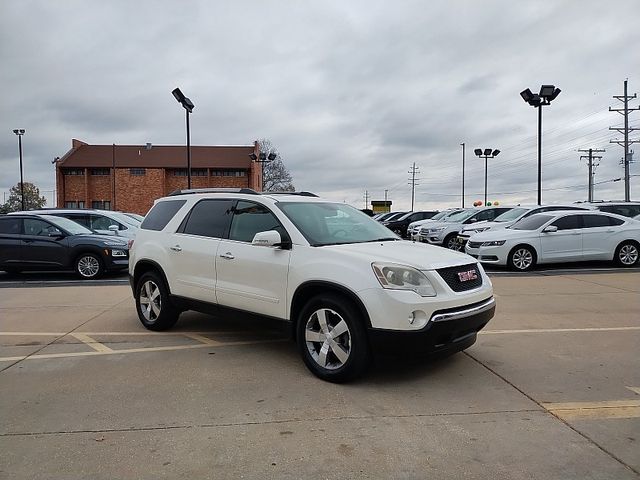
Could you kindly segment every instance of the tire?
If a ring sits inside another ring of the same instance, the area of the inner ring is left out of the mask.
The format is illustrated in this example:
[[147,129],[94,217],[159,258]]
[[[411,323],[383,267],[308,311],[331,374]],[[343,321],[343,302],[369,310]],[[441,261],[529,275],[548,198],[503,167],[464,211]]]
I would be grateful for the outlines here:
[[140,320],[144,327],[150,330],[157,331],[166,330],[174,326],[178,319],[180,311],[171,303],[168,289],[160,275],[152,271],[146,273],[141,276],[136,285],[135,292],[135,300],[137,313]]
[[537,259],[535,251],[533,248],[527,245],[518,245],[511,250],[508,257],[508,264],[511,269],[517,271],[529,271],[533,269],[536,264]]
[[87,252],[79,255],[75,262],[75,272],[80,278],[88,280],[99,278],[104,272],[104,267],[101,258],[96,254]]
[[[341,383],[355,378],[364,373],[370,362],[370,349],[362,316],[351,302],[345,298],[334,294],[322,294],[310,299],[301,311],[297,320],[297,341],[304,363],[313,374],[323,380],[335,383]],[[337,335],[331,333],[338,329]]]
[[456,251],[460,251],[457,240],[457,234],[453,233],[454,234],[450,234],[444,239],[443,244],[446,248]]
[[632,241],[623,241],[616,249],[614,259],[617,265],[622,267],[627,268],[635,266],[639,263],[640,259],[640,249],[637,243]]

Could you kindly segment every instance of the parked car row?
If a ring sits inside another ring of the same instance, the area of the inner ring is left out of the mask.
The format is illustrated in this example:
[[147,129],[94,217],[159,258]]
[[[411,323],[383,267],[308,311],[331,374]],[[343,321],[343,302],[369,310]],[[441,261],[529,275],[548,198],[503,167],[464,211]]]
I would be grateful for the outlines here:
[[12,273],[32,270],[74,270],[79,277],[85,279],[94,279],[108,271],[125,270],[128,266],[128,258],[129,244],[135,236],[141,222],[135,215],[112,211],[81,209],[41,209],[27,212],[14,212],[0,217],[0,270]]

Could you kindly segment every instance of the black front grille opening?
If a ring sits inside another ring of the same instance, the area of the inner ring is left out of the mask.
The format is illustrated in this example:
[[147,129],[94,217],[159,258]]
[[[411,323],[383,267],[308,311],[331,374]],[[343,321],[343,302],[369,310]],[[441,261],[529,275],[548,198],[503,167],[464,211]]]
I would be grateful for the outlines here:
[[468,242],[469,248],[481,248],[479,247],[483,244],[480,242],[474,242],[470,241]]
[[490,261],[497,261],[498,259],[498,257],[494,255],[485,255],[480,257],[481,260]]
[[[452,290],[456,292],[466,291],[480,287],[483,283],[481,274],[476,264],[462,266],[445,268],[436,270],[438,273]],[[475,279],[471,279],[464,281],[463,280],[468,274],[469,271],[475,273]]]
[[487,322],[477,327],[454,331],[444,333],[437,337],[435,341],[436,347],[441,347],[449,344],[456,343],[465,339],[472,334],[476,334],[485,326]]

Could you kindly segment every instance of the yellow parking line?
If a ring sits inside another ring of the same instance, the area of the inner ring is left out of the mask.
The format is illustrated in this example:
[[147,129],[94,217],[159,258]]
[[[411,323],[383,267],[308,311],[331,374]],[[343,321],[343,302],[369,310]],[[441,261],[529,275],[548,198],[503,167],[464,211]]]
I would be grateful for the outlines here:
[[620,331],[640,331],[640,326],[629,326],[625,327],[604,327],[582,328],[567,328],[545,329],[525,329],[503,330],[484,330],[478,333],[482,335],[501,334],[533,333],[556,333],[579,332],[597,332]]
[[[255,333],[250,331],[241,331],[211,330],[213,331],[195,332],[183,332],[179,331],[165,332],[141,331],[123,332],[75,332],[91,336],[99,335],[106,336],[123,336],[127,335],[136,336],[148,335],[155,336],[172,336],[197,335],[223,334],[230,335],[238,334]],[[67,332],[0,332],[0,336],[63,336],[67,335]]]
[[73,332],[73,333],[69,334],[80,341],[89,346],[98,352],[109,352],[113,350],[102,343],[96,341],[91,337],[85,334]]
[[222,343],[209,338],[205,336],[200,334],[190,333],[186,333],[181,335],[207,345],[216,346],[218,346],[222,344]]
[[640,418],[640,400],[618,400],[614,401],[586,402],[550,403],[543,403],[542,406],[550,412],[559,417],[566,420],[591,419],[630,418]]
[[639,395],[640,395],[640,387],[635,387],[627,386],[626,388],[630,390]]

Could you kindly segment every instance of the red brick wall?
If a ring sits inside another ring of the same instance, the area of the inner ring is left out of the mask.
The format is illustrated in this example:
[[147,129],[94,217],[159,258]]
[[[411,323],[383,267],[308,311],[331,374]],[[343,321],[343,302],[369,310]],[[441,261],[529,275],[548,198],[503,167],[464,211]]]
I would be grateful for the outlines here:
[[163,196],[164,169],[159,168],[155,169],[147,168],[145,174],[140,176],[130,175],[130,170],[127,168],[116,168],[116,191],[115,208],[112,202],[112,207],[117,210],[141,214],[146,214],[153,204],[154,200]]
[[112,193],[112,179],[111,175],[107,176],[99,176],[89,175],[88,180],[88,192],[89,202],[85,205],[88,209],[92,207],[92,201],[102,201],[107,200],[111,201]]
[[59,207],[64,207],[64,203],[67,201],[86,201],[85,186],[85,176],[65,175],[64,177],[64,197],[60,203]]

